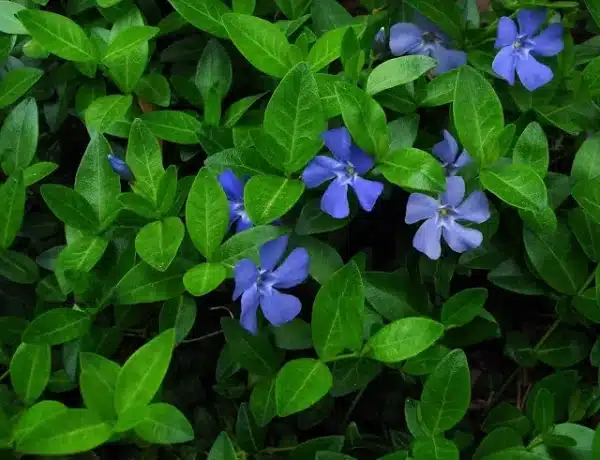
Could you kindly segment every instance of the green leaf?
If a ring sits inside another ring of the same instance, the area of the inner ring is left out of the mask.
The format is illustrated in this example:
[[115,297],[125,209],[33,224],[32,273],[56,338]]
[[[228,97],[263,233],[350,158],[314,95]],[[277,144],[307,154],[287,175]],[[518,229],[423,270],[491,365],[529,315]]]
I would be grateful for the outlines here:
[[174,259],[184,238],[185,228],[181,220],[177,217],[168,217],[160,221],[153,222],[144,226],[137,235],[135,241],[136,250],[142,260],[157,270],[164,272],[170,266]]
[[381,160],[388,153],[389,145],[389,138],[385,113],[379,104],[370,96],[362,90],[356,87],[345,84],[336,84],[336,92],[338,101],[345,124],[352,136],[354,142],[363,150]]
[[414,357],[406,361],[402,369],[406,374],[417,376],[427,375],[431,374],[439,362],[449,353],[449,349],[442,345],[436,344],[420,353]]
[[159,217],[155,206],[145,197],[139,194],[128,192],[120,194],[117,199],[119,203],[123,208],[132,212],[149,220],[153,220]]
[[536,357],[541,361],[556,368],[569,367],[579,363],[587,357],[591,348],[591,344],[586,336],[566,327],[559,327],[550,335],[536,351]]
[[17,234],[21,227],[25,210],[26,191],[22,171],[17,171],[9,177],[5,183],[0,186],[0,201],[3,205],[3,210],[0,214],[0,249],[6,249],[11,246]]
[[333,381],[332,375],[326,365],[316,360],[308,358],[302,358],[287,362],[279,371],[276,378],[276,387],[275,392],[277,411],[278,416],[285,417],[301,411],[310,407],[316,403],[330,391]]
[[353,18],[349,12],[345,9],[343,5],[334,0],[317,0],[313,2],[311,13],[314,28],[317,35],[321,35],[329,30],[345,26],[350,24],[353,22]]
[[190,267],[191,263],[181,259],[176,259],[165,272],[161,272],[154,269],[144,262],[139,263],[126,273],[118,284],[117,293],[117,300],[120,305],[132,305],[142,303],[147,303],[166,300],[170,298],[178,296],[184,292],[183,277],[185,273]]
[[138,45],[146,43],[158,34],[159,30],[157,27],[143,26],[132,26],[126,28],[118,33],[110,42],[107,47],[101,60],[109,67],[118,60],[129,55],[131,50],[137,47]]
[[425,16],[454,39],[460,39],[463,33],[463,29],[461,17],[461,12],[456,3],[451,0],[406,0],[407,4]]
[[30,89],[43,75],[43,71],[37,68],[23,67],[19,67],[11,70],[4,74],[0,82],[0,110],[14,103]]
[[243,148],[231,148],[220,151],[206,158],[204,165],[216,173],[221,173],[227,169],[231,169],[236,173],[242,175],[255,175],[276,172],[261,156],[256,154],[256,150]]
[[521,436],[513,429],[508,427],[500,427],[489,433],[481,442],[474,454],[473,460],[481,460],[486,456],[498,451],[506,449],[508,447],[517,447],[522,446]]
[[590,14],[594,20],[597,25],[600,26],[600,5],[597,0],[585,0],[585,3]]
[[86,407],[101,416],[104,420],[115,421],[117,417],[114,406],[114,394],[116,382],[121,369],[119,365],[108,359],[98,354],[86,352],[79,353],[81,369],[80,380],[80,390]]
[[343,263],[342,259],[336,250],[328,244],[316,238],[309,236],[297,236],[292,240],[295,246],[305,248],[309,254],[310,258],[309,274],[314,279],[321,284],[327,282],[336,271],[342,267]]
[[578,242],[583,249],[588,258],[595,262],[600,262],[600,226],[596,225],[590,216],[578,207],[569,211],[568,218],[569,227],[570,227]]
[[536,122],[531,122],[525,129],[519,137],[515,146],[513,153],[513,162],[516,164],[523,164],[527,165],[536,172],[539,176],[543,178],[548,170],[549,160],[548,142],[545,134],[540,125]]
[[189,234],[194,244],[203,256],[211,260],[227,231],[229,220],[229,209],[226,195],[216,178],[209,170],[203,168],[198,173],[190,190],[186,204],[186,223]]
[[421,439],[417,439],[413,444],[412,449],[414,460],[459,460],[459,450],[455,443],[442,437],[434,436],[433,437]]
[[96,50],[93,43],[88,37],[83,29],[74,21],[64,16],[46,11],[27,9],[18,13],[18,17],[34,39],[43,44],[45,49],[63,59],[76,62],[95,62],[97,59]]
[[215,39],[211,39],[207,44],[202,53],[197,68],[194,81],[204,100],[206,101],[210,91],[214,90],[219,100],[224,99],[230,89],[232,80],[232,70],[231,61],[224,47]]
[[14,427],[14,439],[18,442],[29,434],[33,429],[42,424],[47,420],[54,417],[67,410],[67,407],[63,404],[59,402],[50,400],[45,400],[35,404],[22,413]]
[[105,252],[109,242],[105,238],[82,235],[74,241],[69,244],[61,251],[57,261],[56,268],[65,272],[69,271],[84,272],[89,272],[99,261]]
[[492,86],[480,73],[468,66],[463,66],[459,70],[454,96],[453,113],[454,121],[462,144],[477,163],[484,166],[495,163],[500,153],[496,147],[496,139],[504,126],[504,117],[501,103]]
[[600,165],[597,161],[597,157],[600,151],[600,135],[594,135],[587,138],[581,145],[575,155],[572,166],[570,176],[575,183],[579,181],[594,179],[600,177]]
[[426,309],[427,303],[422,289],[416,289],[413,281],[406,271],[398,271],[393,273],[381,272],[368,272],[364,274],[365,288],[365,295],[367,300],[374,310],[389,321],[394,321],[405,317],[416,316],[422,311]]
[[91,233],[98,231],[99,224],[97,215],[94,210],[85,198],[74,190],[63,185],[51,184],[45,184],[40,187],[41,195],[48,206],[55,216],[67,225]]
[[196,304],[194,300],[188,296],[184,295],[167,300],[161,309],[159,319],[159,331],[163,332],[171,328],[175,330],[175,344],[180,344],[189,333],[193,327],[195,322],[197,311]]
[[239,260],[247,258],[256,260],[258,256],[258,249],[265,243],[276,238],[282,234],[282,230],[280,228],[265,225],[252,228],[236,234],[230,238],[218,249],[214,255],[214,261],[218,261],[231,270]]
[[552,427],[554,420],[554,402],[552,393],[547,389],[543,388],[535,394],[535,399],[533,405],[533,421],[536,429],[539,434],[543,434],[549,431]]
[[183,280],[187,291],[194,296],[199,297],[214,291],[225,279],[227,275],[227,271],[225,267],[218,263],[203,263],[192,268],[186,273]]
[[235,448],[233,444],[228,436],[226,432],[221,432],[215,441],[208,455],[207,460],[237,460],[238,458]]
[[265,334],[256,336],[251,334],[242,328],[235,320],[228,318],[221,319],[221,325],[227,342],[234,358],[242,367],[255,374],[262,376],[272,376],[278,371],[281,358],[281,354],[273,348]]
[[164,172],[161,149],[154,133],[141,119],[135,119],[132,124],[129,136],[129,141],[126,154],[126,161],[133,173],[136,179],[136,191],[139,191],[154,204],[156,199],[160,180]]
[[513,259],[508,259],[495,267],[488,275],[488,279],[491,283],[504,289],[526,295],[543,295],[545,291],[540,281],[535,277],[531,273],[527,268],[517,263]]
[[156,403],[148,406],[148,410],[144,412],[144,417],[134,428],[135,433],[142,439],[153,444],[162,444],[167,445],[187,442],[194,439],[194,432],[191,425],[183,414],[175,407],[169,404],[163,403]]
[[0,156],[2,168],[7,175],[11,175],[16,169],[24,169],[30,164],[34,157],[37,149],[39,128],[38,125],[38,111],[36,101],[31,98],[27,98],[13,108],[4,121],[0,134]]
[[275,388],[276,378],[265,378],[255,385],[250,396],[250,409],[257,424],[262,427],[266,426],[277,414],[275,395]]
[[564,223],[560,222],[557,231],[551,235],[538,235],[524,227],[523,236],[526,252],[533,266],[541,278],[554,289],[562,293],[572,295],[576,294],[588,277],[588,262],[584,255],[573,239],[568,229]]
[[247,452],[259,452],[264,446],[265,431],[263,427],[258,426],[252,414],[248,408],[248,403],[243,402],[239,407],[236,425],[236,440],[240,447]]
[[470,404],[471,398],[471,386],[469,366],[463,350],[454,350],[438,363],[434,371],[428,378],[424,386],[421,398],[421,410],[422,422],[431,433],[440,433],[453,427],[464,417]]
[[115,388],[115,398],[114,403],[118,415],[129,409],[136,406],[143,406],[151,402],[162,382],[169,366],[174,346],[175,333],[174,329],[169,329],[139,348],[124,364],[118,376]]
[[313,0],[274,0],[278,8],[290,19],[296,19],[305,14],[311,4]]
[[113,172],[106,156],[112,152],[111,146],[103,135],[97,135],[92,137],[83,155],[76,174],[74,189],[78,192],[89,202],[96,213],[103,228],[110,224],[112,219],[116,218],[116,210],[120,207],[117,198],[121,189],[119,176]]
[[591,180],[585,180],[575,183],[571,190],[571,194],[577,202],[586,213],[596,224],[600,223],[600,179],[595,179]]
[[365,346],[365,351],[367,355],[381,362],[388,363],[399,362],[417,355],[431,346],[442,336],[444,328],[442,324],[427,318],[414,317],[400,319],[390,324],[380,330],[369,340]]
[[123,118],[131,106],[132,100],[132,96],[114,95],[96,98],[87,108],[84,115],[86,125],[89,131],[93,133],[104,133],[116,122]]
[[220,0],[202,0],[198,1],[192,0],[169,0],[174,9],[189,23],[199,29],[221,38],[228,38],[228,32],[225,28],[223,22],[223,16],[232,11]]
[[317,85],[313,74],[305,63],[300,63],[287,73],[273,94],[265,112],[264,129],[283,149],[285,155],[281,158],[274,158],[268,159],[271,164],[288,173],[297,171],[307,164],[322,146],[320,135],[326,128]]
[[317,72],[321,70],[340,57],[341,49],[343,38],[348,28],[344,27],[331,30],[319,37],[312,47],[307,57],[307,61],[312,71]]
[[23,173],[24,177],[24,182],[26,187],[33,185],[42,180],[54,172],[58,167],[57,163],[47,162],[38,162],[24,169]]
[[35,318],[24,331],[22,339],[25,343],[36,345],[46,345],[50,346],[65,343],[80,337],[86,333],[90,325],[90,316],[86,313],[78,310],[67,308],[56,308],[50,310]]
[[256,0],[232,0],[232,6],[233,12],[238,13],[252,15],[256,6]]
[[25,436],[17,442],[16,451],[23,454],[34,455],[63,455],[74,454],[91,450],[107,441],[112,435],[112,430],[109,424],[103,421],[98,414],[88,409],[68,409],[55,416],[45,420],[39,424]]
[[311,199],[306,202],[302,209],[296,224],[295,232],[299,235],[309,235],[328,232],[341,228],[347,225],[350,219],[336,219],[325,213],[320,208],[320,199]]
[[424,107],[432,107],[453,103],[455,90],[459,69],[454,69],[437,76],[427,84],[423,90],[419,94],[419,106]]
[[140,97],[152,103],[161,107],[169,107],[171,100],[171,90],[167,78],[161,74],[157,73],[151,73],[141,77],[138,81],[134,91]]
[[187,145],[200,144],[200,135],[203,130],[202,123],[194,117],[185,112],[168,110],[160,110],[146,113],[142,115],[142,119],[147,127],[155,136],[170,142]]
[[285,214],[293,207],[300,198],[305,188],[304,184],[300,181],[274,176],[261,175],[252,177],[247,183],[244,188],[244,206],[252,223],[256,225],[269,224]]
[[10,1],[1,0],[0,3],[0,32],[11,35],[14,34],[26,35],[29,33],[17,18],[16,14],[25,8],[23,5]]
[[23,284],[34,284],[39,278],[39,272],[36,263],[26,255],[20,252],[7,250],[3,251],[0,251],[0,276],[3,276],[13,282]]
[[486,169],[481,171],[480,178],[483,186],[503,201],[517,208],[534,212],[542,210],[548,206],[548,200],[546,187],[542,179],[530,165],[516,163],[514,164],[505,164],[497,166],[492,169]]
[[231,104],[225,113],[223,120],[223,126],[227,128],[231,128],[236,125],[239,120],[241,120],[244,115],[250,109],[252,105],[265,95],[267,93],[261,93],[259,94],[245,97]]
[[415,80],[436,66],[438,62],[427,56],[413,55],[411,56],[404,56],[388,60],[376,67],[370,74],[366,84],[366,93],[373,95],[394,87],[403,85]]
[[458,327],[467,324],[480,314],[487,299],[487,289],[483,288],[473,288],[471,289],[466,289],[454,295],[443,304],[441,315],[441,321],[446,328]]
[[370,359],[360,358],[356,359],[345,359],[334,362],[331,370],[333,377],[333,386],[331,391],[332,397],[340,397],[363,389],[380,373],[382,366],[378,363]]
[[390,153],[384,160],[379,163],[378,168],[388,181],[411,191],[416,190],[430,192],[442,192],[445,187],[445,177],[442,165],[430,154],[424,151],[413,148],[404,148]]
[[40,396],[48,383],[51,370],[51,351],[50,346],[21,343],[15,352],[10,363],[10,377],[12,386],[15,392],[22,401],[27,405],[33,404]]
[[230,13],[221,17],[230,38],[241,53],[252,65],[262,72],[277,78],[281,78],[300,60],[297,51],[288,43],[287,39],[279,27],[261,18],[240,14]]
[[361,348],[363,339],[364,299],[364,290],[360,272],[356,264],[352,261],[335,273],[320,289],[314,301],[312,315],[312,336],[315,350],[321,359],[326,360],[334,357],[345,350],[356,351]]

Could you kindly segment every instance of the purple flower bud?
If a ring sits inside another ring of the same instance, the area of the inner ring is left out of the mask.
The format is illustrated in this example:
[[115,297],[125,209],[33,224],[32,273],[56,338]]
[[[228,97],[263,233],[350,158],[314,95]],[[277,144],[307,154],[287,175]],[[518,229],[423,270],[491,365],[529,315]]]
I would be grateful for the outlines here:
[[133,173],[129,167],[126,162],[117,156],[109,153],[108,157],[109,163],[113,171],[118,174],[121,178],[125,180],[130,181],[134,180],[134,176]]

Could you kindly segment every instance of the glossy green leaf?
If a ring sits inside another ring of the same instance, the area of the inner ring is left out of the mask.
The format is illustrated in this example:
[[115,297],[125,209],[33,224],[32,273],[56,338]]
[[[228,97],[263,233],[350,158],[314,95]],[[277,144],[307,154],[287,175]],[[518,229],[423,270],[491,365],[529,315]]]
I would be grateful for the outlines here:
[[117,417],[114,406],[114,395],[115,387],[120,370],[120,366],[112,361],[100,355],[88,352],[84,352],[79,355],[81,371],[79,379],[80,386],[80,390],[85,406],[98,414],[105,420],[115,421]]
[[317,40],[312,47],[307,57],[307,61],[312,71],[317,72],[321,70],[340,57],[342,41],[347,28],[337,28],[327,32],[317,39]]
[[277,414],[275,395],[275,388],[276,378],[266,378],[256,384],[251,393],[249,402],[251,411],[255,421],[260,426],[266,426]]
[[513,151],[513,161],[517,164],[524,164],[530,166],[542,179],[546,174],[549,163],[549,155],[548,142],[545,134],[541,126],[536,122],[531,122],[525,129],[519,137]]
[[265,112],[264,130],[276,141],[283,151],[283,157],[267,158],[271,164],[287,172],[295,172],[307,164],[323,145],[320,136],[326,127],[316,82],[312,73],[305,63],[301,63],[294,67],[283,79],[273,94]]
[[293,240],[294,245],[298,247],[302,247],[306,249],[310,257],[309,273],[311,277],[321,284],[323,284],[332,277],[335,272],[342,267],[343,263],[342,259],[337,251],[328,244],[314,237],[308,236],[296,236]]
[[135,240],[136,251],[140,256],[142,260],[157,270],[164,272],[170,265],[173,261],[183,240],[185,232],[185,228],[183,222],[177,217],[168,217],[162,220],[150,223],[143,227],[138,233]]
[[159,30],[157,27],[143,26],[132,26],[123,30],[111,40],[106,49],[102,58],[102,60],[106,65],[110,67],[112,63],[127,55],[131,49],[137,47],[139,44],[146,43],[151,39],[158,34]]
[[226,96],[231,86],[232,78],[232,70],[231,61],[224,47],[220,44],[218,40],[213,39],[208,42],[201,55],[198,64],[194,81],[205,102],[211,90],[215,90],[218,99],[221,100]]
[[65,308],[56,308],[48,311],[35,318],[23,332],[23,342],[36,345],[46,345],[50,346],[68,342],[84,335],[87,331],[90,325],[90,317],[87,313],[73,309]]
[[275,392],[277,412],[278,416],[285,417],[301,411],[310,407],[319,401],[329,391],[332,386],[332,376],[326,365],[316,360],[308,358],[302,358],[287,362],[279,371],[276,378],[276,384]]
[[259,249],[263,244],[280,236],[282,232],[280,228],[265,225],[252,228],[236,234],[230,238],[218,249],[214,255],[214,261],[218,261],[231,270],[237,262],[244,258],[257,259]]
[[164,75],[157,73],[151,73],[141,77],[138,81],[134,91],[138,96],[143,98],[152,103],[161,107],[169,107],[171,100],[171,89],[168,80]]
[[194,296],[199,297],[214,291],[225,279],[227,275],[227,270],[222,264],[216,263],[203,263],[192,268],[186,273],[183,280],[187,291]]
[[459,450],[455,443],[442,437],[435,436],[430,438],[417,439],[413,445],[412,449],[414,460],[459,460]]
[[307,200],[301,211],[296,224],[295,232],[299,235],[309,235],[328,232],[344,227],[349,221],[349,219],[336,219],[323,212],[320,207],[320,199],[312,199]]
[[17,13],[26,8],[22,5],[11,1],[2,0],[0,3],[0,32],[7,34],[15,34],[26,35],[28,32],[16,16]]
[[84,235],[71,242],[62,250],[58,258],[56,268],[63,271],[89,272],[99,261],[105,252],[109,242],[105,238]]
[[421,398],[421,410],[422,422],[431,433],[440,433],[453,427],[463,418],[470,404],[471,392],[470,372],[466,356],[462,350],[454,350],[441,360],[425,383]]
[[185,145],[200,144],[200,136],[203,130],[202,123],[194,117],[183,111],[162,110],[150,112],[142,115],[142,119],[151,132],[156,136],[167,141]]
[[363,335],[362,331],[364,314],[364,290],[360,272],[355,262],[350,262],[335,273],[321,288],[315,298],[312,313],[312,336],[315,349],[320,358],[326,360],[334,357],[345,350],[356,351],[360,349],[362,345]]
[[143,419],[135,426],[134,431],[141,439],[153,444],[162,444],[167,445],[187,442],[194,439],[194,431],[192,426],[183,414],[174,406],[164,403],[156,403],[148,406],[148,410],[145,411]]
[[22,171],[17,171],[8,178],[5,183],[0,186],[0,202],[3,203],[3,212],[0,213],[0,249],[6,249],[11,246],[22,224],[25,208],[26,191]]
[[586,3],[587,8],[590,13],[596,24],[600,26],[600,4],[598,4],[597,0],[585,0],[585,5]]
[[536,393],[533,405],[533,422],[538,433],[542,434],[547,432],[552,427],[554,420],[554,402],[552,393],[543,387],[539,392]]
[[472,321],[482,310],[487,299],[487,289],[483,288],[474,288],[470,289],[466,289],[454,295],[443,304],[441,315],[441,321],[446,328],[457,327],[464,325]]
[[419,55],[414,55],[410,56],[404,56],[388,60],[376,67],[370,74],[366,84],[366,93],[373,95],[394,87],[406,84],[415,80],[436,66],[437,62],[431,57]]
[[225,28],[223,22],[223,16],[231,11],[221,0],[202,0],[198,1],[188,0],[169,0],[174,9],[189,23],[201,30],[208,32],[221,38],[228,38],[228,32]]
[[21,343],[15,352],[10,363],[10,377],[13,389],[19,398],[27,405],[33,404],[40,396],[48,384],[51,370],[51,351],[49,345],[38,345]]
[[129,109],[132,103],[132,96],[112,95],[98,98],[91,103],[86,110],[84,115],[86,125],[89,131],[93,133],[104,133],[116,122],[122,119]]
[[67,410],[67,407],[63,404],[59,402],[51,400],[45,400],[37,403],[25,410],[21,415],[14,427],[14,439],[18,442],[29,434],[33,429],[42,424],[47,420],[54,417]]
[[39,127],[38,124],[38,112],[37,105],[34,99],[28,98],[13,108],[6,118],[0,131],[0,156],[2,168],[7,175],[10,175],[18,169],[24,169],[30,164],[34,157],[37,148]]
[[38,42],[43,43],[44,47],[50,52],[66,60],[83,63],[88,62],[93,62],[97,60],[97,53],[93,43],[82,28],[74,21],[64,16],[52,12],[27,9],[18,13],[18,18],[29,32]]
[[247,452],[259,452],[264,447],[265,429],[257,424],[252,413],[248,407],[248,403],[243,402],[240,406],[238,412],[236,423],[236,440],[239,446]]
[[275,176],[260,175],[252,177],[246,184],[244,188],[244,205],[250,219],[255,225],[269,224],[285,214],[293,207],[300,198],[305,188],[302,182]]
[[571,169],[570,177],[572,178],[574,182],[595,179],[600,177],[600,166],[596,160],[598,155],[600,152],[600,135],[594,135],[587,138],[581,145],[575,155]]
[[48,206],[55,216],[67,225],[88,232],[94,232],[98,230],[99,224],[98,218],[94,210],[87,200],[81,195],[71,188],[55,184],[46,184],[40,187],[41,195]]
[[382,366],[378,362],[365,358],[358,358],[356,359],[345,359],[334,362],[331,371],[333,378],[333,386],[331,392],[332,396],[339,397],[361,390],[367,386],[380,373]]
[[414,317],[398,319],[380,330],[369,340],[365,346],[365,350],[370,357],[379,361],[386,363],[399,362],[417,355],[431,346],[442,336],[444,328],[442,324],[426,318]]
[[162,163],[162,152],[156,136],[146,123],[140,119],[137,119],[132,122],[126,154],[126,161],[133,173],[136,180],[136,190],[141,191],[143,195],[153,203],[156,199],[160,180],[164,173],[164,169]]
[[600,179],[594,179],[590,180],[585,180],[579,181],[572,187],[571,192],[572,196],[591,219],[597,224],[600,222]]
[[167,371],[171,358],[174,345],[175,333],[174,329],[169,329],[139,348],[124,364],[118,376],[115,387],[115,398],[114,403],[118,415],[130,408],[139,405],[144,406],[150,402],[158,390]]
[[163,332],[171,328],[175,330],[175,344],[181,343],[189,333],[193,327],[195,322],[197,311],[195,300],[188,296],[182,295],[166,301],[161,309],[159,319],[159,330]]
[[19,67],[11,70],[4,74],[0,82],[0,110],[10,105],[15,102],[29,90],[43,75],[43,71],[37,68],[25,67]]
[[401,187],[411,190],[416,190],[430,192],[440,192],[444,190],[445,184],[445,177],[443,168],[440,163],[430,154],[424,151],[413,148],[406,148],[391,152],[378,166],[378,168],[387,180]]
[[236,460],[238,459],[235,448],[227,433],[223,431],[219,435],[212,446],[207,458],[207,460]]
[[0,251],[0,275],[16,283],[25,284],[34,284],[39,278],[39,271],[35,262],[26,255],[21,252],[6,250],[4,251]]
[[28,187],[35,184],[48,176],[54,172],[58,167],[57,163],[47,162],[38,162],[32,165],[31,165],[24,169],[23,173],[25,186]]
[[530,165],[516,163],[514,164],[506,164],[495,167],[491,169],[486,169],[481,172],[480,178],[483,186],[503,201],[517,208],[534,212],[538,211],[547,207],[548,200],[546,187],[542,179],[538,174]]
[[461,12],[457,4],[450,0],[407,0],[407,4],[422,14],[453,38],[458,39],[462,36],[463,30],[461,16]]
[[545,363],[556,368],[570,367],[582,361],[588,356],[591,346],[588,338],[574,330],[566,327],[559,327],[553,331],[543,343],[536,351],[536,357]]

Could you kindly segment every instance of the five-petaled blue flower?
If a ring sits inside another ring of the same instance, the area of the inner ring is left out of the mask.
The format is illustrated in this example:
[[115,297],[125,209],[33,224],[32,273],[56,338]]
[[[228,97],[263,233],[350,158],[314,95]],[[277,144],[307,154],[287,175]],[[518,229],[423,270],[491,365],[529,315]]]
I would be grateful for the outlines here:
[[352,143],[351,135],[346,128],[337,128],[325,132],[321,136],[326,146],[333,154],[335,158],[322,155],[316,156],[307,166],[303,172],[302,179],[308,188],[314,188],[333,178],[321,199],[321,210],[335,218],[344,218],[349,215],[348,186],[353,188],[362,208],[369,212],[374,206],[383,189],[383,183],[367,180],[360,176],[370,170],[374,164],[373,159]]
[[393,55],[398,56],[407,55],[423,55],[431,57],[437,60],[438,64],[434,71],[437,74],[441,74],[460,66],[466,63],[467,59],[466,53],[462,51],[448,49],[449,39],[438,28],[423,17],[418,16],[414,19],[417,24],[409,23],[398,23],[391,27],[390,32],[390,49]]
[[465,148],[459,154],[459,147],[453,136],[446,130],[443,131],[444,140],[434,145],[432,152],[442,163],[443,167],[446,169],[447,175],[454,175],[461,169],[472,161],[472,160]]
[[493,62],[492,67],[495,73],[507,81],[510,85],[514,85],[515,77],[515,70],[522,83],[529,91],[533,91],[551,81],[553,77],[553,72],[549,67],[537,61],[533,56],[556,56],[563,48],[563,29],[560,23],[553,24],[538,34],[534,36],[546,20],[546,11],[542,9],[529,10],[524,8],[517,13],[518,29],[513,20],[507,17],[501,17],[498,26],[498,32],[495,47],[500,49]]
[[238,179],[234,172],[229,168],[218,176],[218,181],[226,194],[229,206],[229,227],[236,223],[236,232],[240,232],[252,227],[253,226],[245,210],[243,197],[244,187],[244,183]]
[[446,190],[438,200],[424,194],[414,193],[410,195],[407,204],[405,222],[411,224],[425,220],[416,233],[413,240],[413,247],[433,260],[437,260],[441,254],[441,247],[440,240],[442,236],[453,251],[461,253],[481,245],[483,237],[481,231],[463,227],[457,222],[462,221],[482,223],[489,219],[490,215],[488,200],[482,191],[474,191],[464,202],[465,186],[464,180],[459,176],[448,176],[446,180]]
[[108,160],[111,167],[114,172],[118,174],[121,178],[128,181],[132,181],[134,179],[134,175],[129,167],[126,162],[119,157],[112,154],[108,154]]
[[282,293],[277,289],[294,287],[300,284],[307,278],[310,259],[307,251],[303,248],[295,248],[278,268],[274,268],[285,252],[288,240],[287,236],[282,236],[263,245],[260,249],[260,268],[256,266],[251,259],[243,259],[234,266],[235,289],[233,295],[233,300],[237,300],[241,295],[241,325],[251,333],[256,334],[258,328],[257,323],[257,310],[259,305],[266,319],[274,326],[280,326],[292,320],[300,313],[301,303],[299,299],[292,295]]

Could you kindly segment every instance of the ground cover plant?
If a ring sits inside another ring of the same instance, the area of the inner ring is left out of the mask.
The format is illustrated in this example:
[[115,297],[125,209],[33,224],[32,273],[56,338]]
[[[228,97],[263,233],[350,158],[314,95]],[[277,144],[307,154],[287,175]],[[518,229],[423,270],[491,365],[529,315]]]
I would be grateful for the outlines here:
[[600,460],[600,133],[600,0],[0,0],[0,459],[42,458],[208,460],[279,459],[302,460]]

